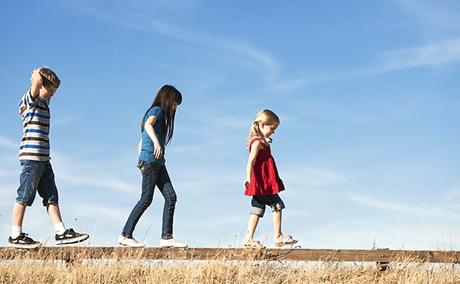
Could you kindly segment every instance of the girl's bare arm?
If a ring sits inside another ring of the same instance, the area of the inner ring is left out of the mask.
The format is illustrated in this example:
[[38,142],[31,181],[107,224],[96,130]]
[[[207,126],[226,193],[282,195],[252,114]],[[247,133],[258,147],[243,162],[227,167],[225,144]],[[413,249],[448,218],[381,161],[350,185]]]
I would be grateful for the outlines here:
[[157,117],[155,116],[150,116],[145,123],[144,128],[154,144],[154,154],[155,158],[159,159],[161,157],[163,153],[163,149],[162,149],[159,141],[157,136],[154,131],[153,126],[155,123],[157,119]]
[[262,143],[258,140],[257,140],[253,142],[250,152],[246,169],[246,177],[245,184],[250,182],[250,178],[252,173],[252,171],[257,155],[259,151],[262,147]]

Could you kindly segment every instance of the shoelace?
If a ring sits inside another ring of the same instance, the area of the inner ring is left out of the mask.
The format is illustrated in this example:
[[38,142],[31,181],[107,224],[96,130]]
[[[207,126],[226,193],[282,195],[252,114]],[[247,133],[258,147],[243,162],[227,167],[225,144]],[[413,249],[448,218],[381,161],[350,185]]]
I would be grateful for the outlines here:
[[22,233],[18,236],[19,237],[17,238],[22,237],[22,239],[24,239],[29,238],[27,236],[29,235],[26,233]]

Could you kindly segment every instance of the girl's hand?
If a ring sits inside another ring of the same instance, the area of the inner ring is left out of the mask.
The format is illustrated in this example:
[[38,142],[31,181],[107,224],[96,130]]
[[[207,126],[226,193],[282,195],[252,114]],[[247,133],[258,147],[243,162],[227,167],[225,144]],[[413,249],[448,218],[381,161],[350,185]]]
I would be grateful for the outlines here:
[[159,143],[154,143],[154,155],[156,159],[159,159],[163,154],[163,150]]

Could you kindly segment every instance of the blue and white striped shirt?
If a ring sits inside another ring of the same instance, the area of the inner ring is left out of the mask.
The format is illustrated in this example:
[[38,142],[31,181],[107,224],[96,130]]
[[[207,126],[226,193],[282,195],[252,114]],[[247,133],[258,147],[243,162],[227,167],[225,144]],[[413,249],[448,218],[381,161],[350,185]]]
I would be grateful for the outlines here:
[[23,121],[23,134],[19,152],[19,160],[25,160],[46,161],[50,160],[49,129],[50,119],[49,102],[38,95],[33,99],[29,90],[22,98],[19,107],[19,114]]

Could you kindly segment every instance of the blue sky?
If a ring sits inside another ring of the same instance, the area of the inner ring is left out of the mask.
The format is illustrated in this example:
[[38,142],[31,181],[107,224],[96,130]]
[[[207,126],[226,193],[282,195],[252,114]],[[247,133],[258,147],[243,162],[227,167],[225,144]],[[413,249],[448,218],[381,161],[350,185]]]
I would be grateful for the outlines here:
[[[22,130],[17,108],[20,97],[28,89],[30,70],[44,64],[55,70],[63,82],[51,103],[52,117],[51,140],[53,163],[65,225],[91,234],[90,245],[114,246],[125,221],[140,193],[140,175],[136,167],[140,119],[159,88],[165,83],[174,84],[185,97],[177,112],[175,135],[166,152],[167,165],[178,195],[174,237],[193,246],[241,246],[250,209],[250,199],[244,196],[242,184],[247,157],[245,146],[248,129],[256,113],[263,108],[270,108],[280,116],[281,124],[274,137],[272,151],[287,189],[281,195],[287,207],[284,212],[283,231],[297,237],[304,248],[351,248],[460,249],[460,205],[459,154],[460,84],[460,3],[453,1],[392,0],[388,1],[293,1],[288,4],[275,1],[145,1],[66,1],[7,1],[0,12],[2,100],[0,147],[0,245],[5,245],[10,230],[11,208],[16,195],[20,170],[17,153]],[[134,236],[153,247],[159,244],[163,198],[156,191],[153,204],[142,217]],[[53,228],[38,198],[26,214],[24,231],[52,246]],[[272,220],[268,214],[259,225],[257,237],[270,246],[272,242]]]

